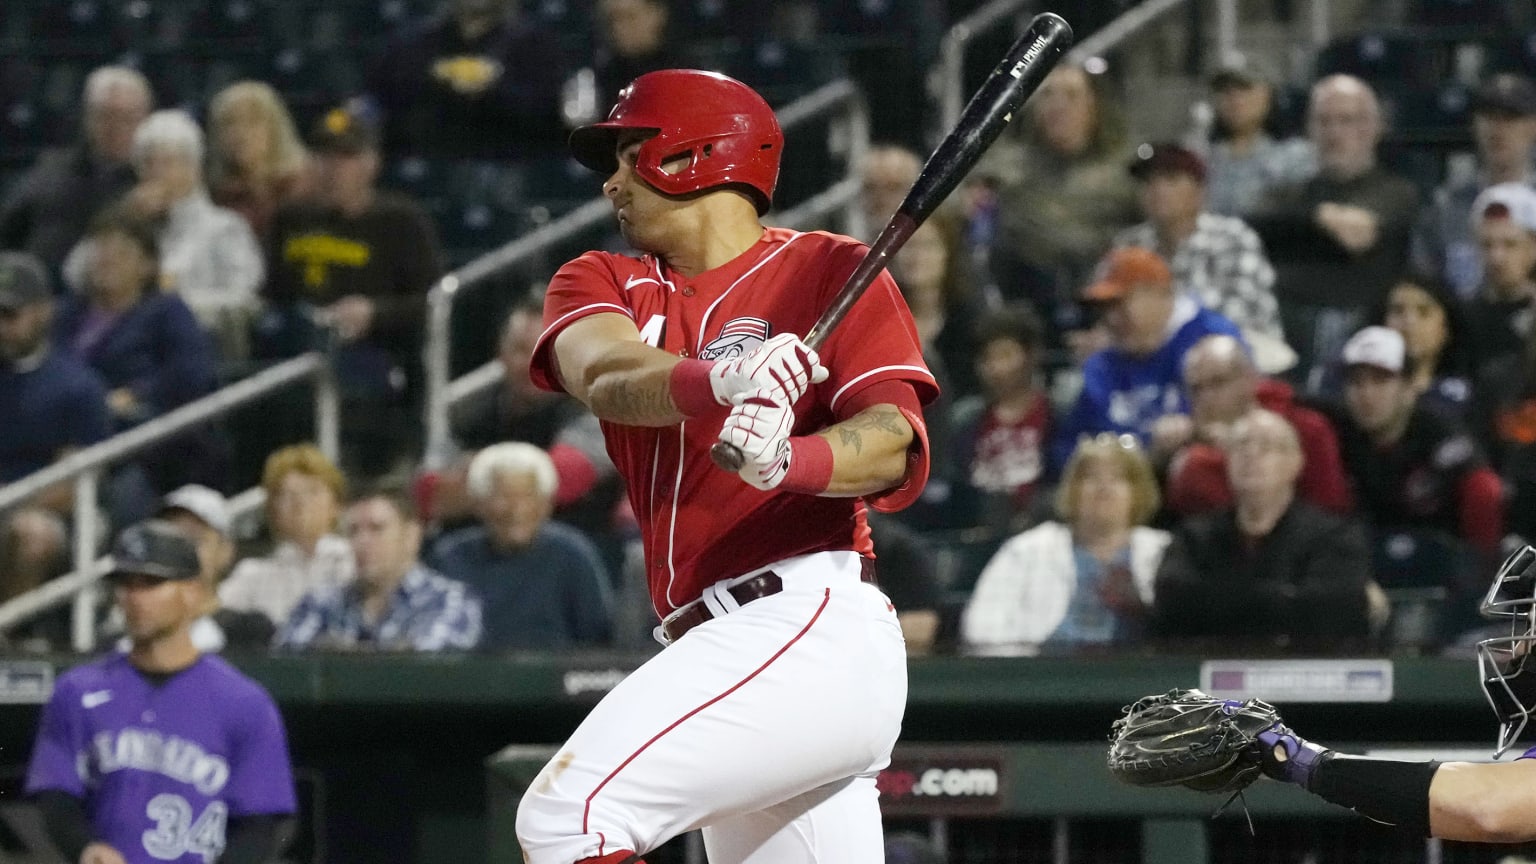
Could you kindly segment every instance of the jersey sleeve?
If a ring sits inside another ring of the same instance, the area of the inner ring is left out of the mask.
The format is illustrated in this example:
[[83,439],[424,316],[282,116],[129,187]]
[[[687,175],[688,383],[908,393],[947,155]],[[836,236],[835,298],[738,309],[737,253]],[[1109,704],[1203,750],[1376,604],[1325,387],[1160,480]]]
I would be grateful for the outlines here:
[[43,711],[26,778],[26,792],[31,795],[46,790],[58,790],[83,799],[86,792],[80,767],[88,745],[78,690],[67,678],[59,681]]
[[564,328],[586,316],[602,313],[616,313],[633,317],[633,312],[611,264],[604,253],[589,252],[562,266],[551,280],[545,294],[543,330],[535,346],[530,364],[531,379],[540,389],[563,392],[552,348],[553,341]]
[[[844,419],[869,404],[867,391],[874,386],[881,393],[908,392],[910,396],[892,401],[911,424],[915,435],[905,480],[900,486],[866,498],[870,506],[887,513],[902,509],[917,499],[926,483],[930,461],[926,426],[919,408],[932,402],[940,392],[936,381],[923,359],[920,339],[910,312],[893,278],[883,270],[828,338],[819,354],[830,375],[825,385],[832,393],[828,406],[837,418]],[[862,247],[850,246],[844,250],[862,256]]]
[[296,811],[296,799],[284,724],[276,706],[264,691],[247,699],[237,719],[236,736],[230,767],[230,781],[225,795],[231,817],[264,814],[290,814]]
[[881,381],[900,380],[911,382],[921,404],[933,402],[939,391],[937,382],[924,361],[916,326],[895,282],[887,272],[882,272],[829,336],[819,353],[830,374],[827,383],[819,386],[831,389],[829,408],[840,416],[843,403],[856,392]]

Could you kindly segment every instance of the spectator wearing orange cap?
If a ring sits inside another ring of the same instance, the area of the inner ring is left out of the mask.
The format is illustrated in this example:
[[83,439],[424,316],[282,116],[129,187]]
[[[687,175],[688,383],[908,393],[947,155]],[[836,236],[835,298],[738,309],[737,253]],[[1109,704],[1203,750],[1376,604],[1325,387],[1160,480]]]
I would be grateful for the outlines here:
[[1096,311],[1109,339],[1109,346],[1090,355],[1084,363],[1082,389],[1054,444],[1053,465],[1064,465],[1080,436],[1103,432],[1130,433],[1146,442],[1157,419],[1167,414],[1188,414],[1182,367],[1184,354],[1200,339],[1217,333],[1242,338],[1238,327],[1222,315],[1201,306],[1195,298],[1175,290],[1172,275],[1165,260],[1152,250],[1129,247],[1112,251],[1100,264],[1098,277],[1082,294],[1083,301]]

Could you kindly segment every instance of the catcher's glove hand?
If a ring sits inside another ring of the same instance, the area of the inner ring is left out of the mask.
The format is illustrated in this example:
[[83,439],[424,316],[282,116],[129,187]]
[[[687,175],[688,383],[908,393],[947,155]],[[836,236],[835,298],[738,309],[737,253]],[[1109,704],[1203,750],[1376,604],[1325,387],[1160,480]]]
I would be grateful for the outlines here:
[[1256,780],[1265,764],[1260,733],[1283,727],[1275,708],[1261,700],[1234,701],[1216,699],[1196,689],[1174,690],[1166,694],[1145,697],[1126,707],[1124,715],[1113,723],[1109,738],[1108,769],[1119,781],[1138,786],[1182,785],[1199,792],[1226,793],[1239,791]]

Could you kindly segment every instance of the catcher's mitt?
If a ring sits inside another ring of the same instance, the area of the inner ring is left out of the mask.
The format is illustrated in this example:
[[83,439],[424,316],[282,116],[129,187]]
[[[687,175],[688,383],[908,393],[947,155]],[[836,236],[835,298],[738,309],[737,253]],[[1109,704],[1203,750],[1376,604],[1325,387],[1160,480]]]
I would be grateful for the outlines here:
[[1243,702],[1215,699],[1199,690],[1175,690],[1166,694],[1145,697],[1124,709],[1126,713],[1111,726],[1108,768],[1117,779],[1136,786],[1182,785],[1195,791],[1219,793],[1236,792],[1253,782],[1261,772],[1263,747],[1256,736],[1282,722],[1273,706],[1254,698]]

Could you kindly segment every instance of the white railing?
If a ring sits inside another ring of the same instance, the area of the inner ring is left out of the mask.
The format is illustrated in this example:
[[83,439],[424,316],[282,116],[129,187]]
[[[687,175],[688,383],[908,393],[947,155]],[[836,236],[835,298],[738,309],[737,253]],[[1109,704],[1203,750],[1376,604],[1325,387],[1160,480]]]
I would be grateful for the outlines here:
[[[966,54],[975,39],[1001,24],[1012,21],[1020,29],[1026,24],[1025,16],[1035,4],[1035,0],[994,0],[950,27],[941,41],[938,59],[928,76],[929,95],[936,108],[936,128],[932,136],[935,144],[957,123],[969,96],[965,89],[964,75]],[[1077,44],[1065,58],[1069,62],[1081,63],[1089,58],[1102,56],[1166,13],[1185,4],[1189,0],[1144,0]],[[1237,0],[1217,0],[1215,57],[1228,58],[1236,51],[1239,22]],[[1314,52],[1322,48],[1330,37],[1331,0],[1311,0],[1309,7],[1309,38]]]
[[[560,218],[444,276],[429,291],[427,303],[427,329],[423,357],[426,387],[424,464],[428,469],[441,468],[454,452],[449,427],[449,408],[463,397],[495,382],[499,373],[486,370],[495,363],[485,365],[458,380],[473,379],[464,386],[450,379],[451,319],[455,303],[465,293],[546,250],[612,220],[612,204],[599,196]],[[781,126],[787,130],[836,111],[845,122],[830,124],[829,149],[847,154],[848,177],[793,210],[773,215],[770,221],[791,226],[790,219],[805,220],[816,217],[821,209],[847,211],[847,231],[854,233],[863,217],[857,202],[857,176],[869,147],[869,122],[861,94],[851,81],[844,79],[827,84],[776,112]]]
[[[97,500],[103,474],[108,468],[165,440],[307,379],[315,382],[315,415],[317,444],[332,460],[338,456],[339,406],[327,356],[315,351],[283,362],[90,447],[77,451],[52,465],[0,489],[0,513],[6,513],[54,485],[71,481],[74,485],[72,573],[0,605],[0,633],[74,598],[71,644],[79,652],[93,648],[97,581],[110,570],[110,558],[96,556],[96,544],[102,525]],[[232,515],[241,516],[261,506],[261,489],[252,489],[232,500]]]

